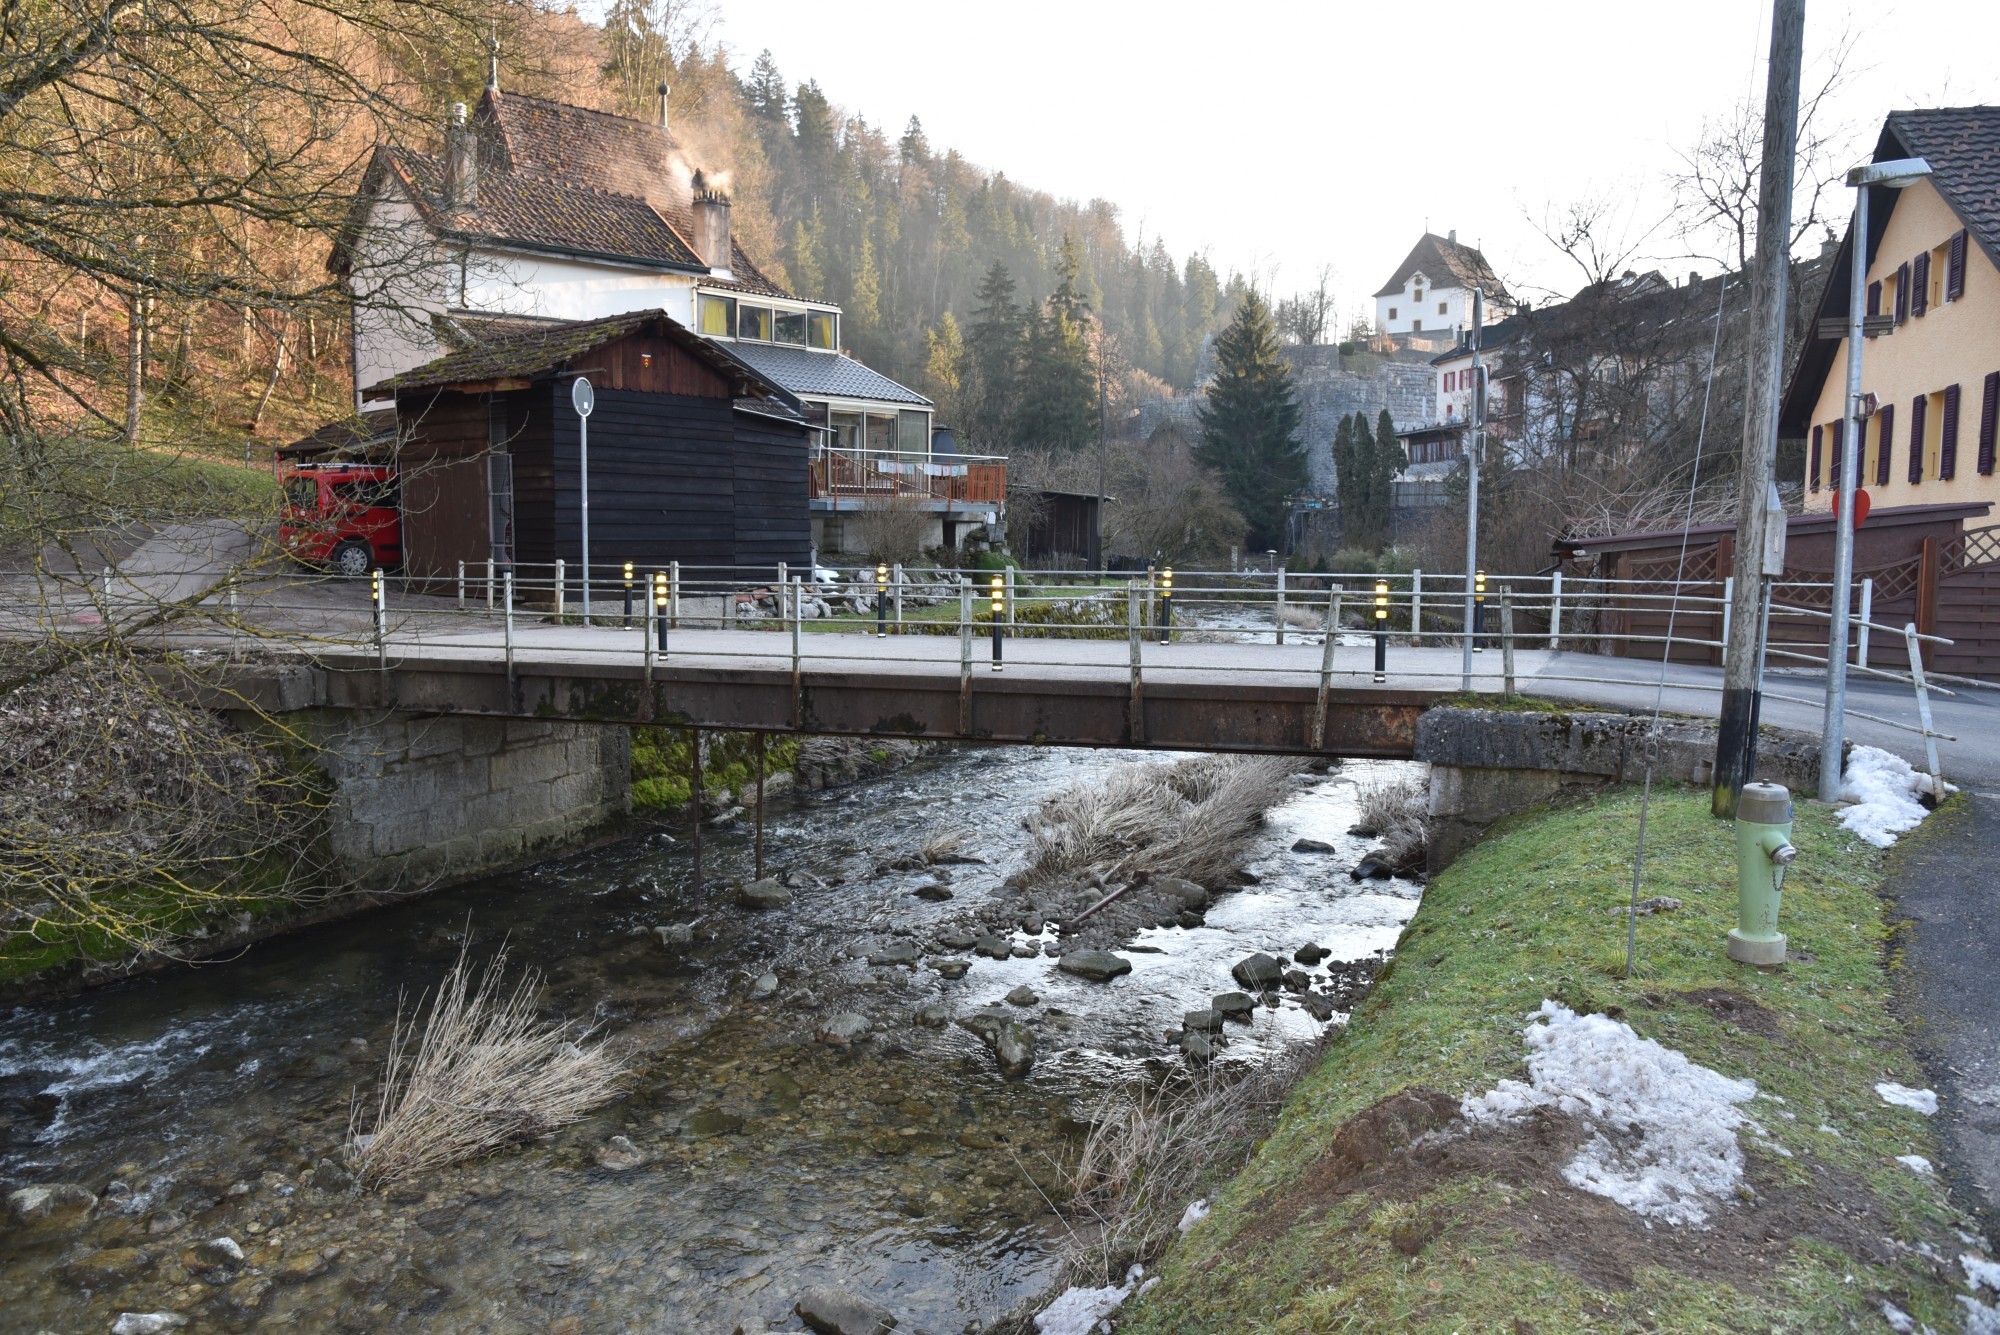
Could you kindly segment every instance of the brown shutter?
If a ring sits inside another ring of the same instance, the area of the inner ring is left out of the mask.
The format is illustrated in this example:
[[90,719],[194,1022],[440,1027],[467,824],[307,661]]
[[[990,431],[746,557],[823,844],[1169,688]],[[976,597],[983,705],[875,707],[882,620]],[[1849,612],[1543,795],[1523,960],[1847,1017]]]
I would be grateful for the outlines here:
[[1983,384],[1982,405],[1978,439],[1977,469],[1981,475],[1992,475],[1995,470],[1996,435],[2000,433],[2000,370],[1986,375]]
[[1912,413],[1909,431],[1909,450],[1908,481],[1913,485],[1922,483],[1923,477],[1923,455],[1926,431],[1927,399],[1919,394],[1911,402]]
[[[1818,491],[1821,485],[1823,427],[1816,424],[1812,429],[1808,475],[1809,488],[1813,491]],[[1989,379],[1989,383],[2000,378],[1997,376]]]
[[1898,268],[1896,280],[1896,289],[1894,307],[1894,319],[1899,326],[1909,318],[1910,308],[1911,264],[1905,263]]
[[1881,280],[1869,283],[1866,295],[1866,309],[1865,314],[1870,317],[1878,316],[1880,313],[1882,290]]
[[1833,421],[1829,426],[1830,438],[1828,484],[1830,489],[1837,491],[1841,488],[1842,476],[1843,447],[1845,419]]
[[1947,301],[1961,298],[1964,292],[1967,238],[1967,231],[1961,228],[1949,241],[1945,294]]
[[1878,411],[1878,448],[1876,472],[1876,485],[1884,487],[1890,484],[1894,435],[1894,404],[1884,404]]
[[1927,250],[1916,256],[1913,262],[1913,286],[1911,312],[1913,316],[1923,316],[1926,312],[1928,304],[1928,283],[1930,267],[1930,255]]
[[1953,383],[1944,390],[1939,471],[1939,480],[1948,481],[1954,479],[1960,410],[1961,386]]

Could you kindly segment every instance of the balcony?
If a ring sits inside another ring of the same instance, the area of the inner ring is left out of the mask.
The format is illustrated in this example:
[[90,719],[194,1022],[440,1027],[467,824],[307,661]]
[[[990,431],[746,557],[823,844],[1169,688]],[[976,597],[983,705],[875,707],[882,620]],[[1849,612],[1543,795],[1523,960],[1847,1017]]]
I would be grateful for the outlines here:
[[854,510],[878,504],[911,504],[941,512],[961,508],[995,509],[1005,502],[1007,478],[1005,456],[936,455],[925,457],[902,452],[824,448],[812,459],[810,467],[810,497],[814,510]]

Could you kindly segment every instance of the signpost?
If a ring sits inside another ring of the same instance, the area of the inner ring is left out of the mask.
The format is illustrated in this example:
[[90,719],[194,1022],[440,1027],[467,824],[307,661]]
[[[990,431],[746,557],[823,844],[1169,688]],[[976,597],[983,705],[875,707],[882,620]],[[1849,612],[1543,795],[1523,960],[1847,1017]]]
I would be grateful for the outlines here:
[[594,390],[587,378],[580,376],[573,381],[571,399],[579,420],[580,446],[580,495],[582,578],[582,602],[584,625],[589,626],[591,614],[591,581],[589,521],[588,419],[594,408]]

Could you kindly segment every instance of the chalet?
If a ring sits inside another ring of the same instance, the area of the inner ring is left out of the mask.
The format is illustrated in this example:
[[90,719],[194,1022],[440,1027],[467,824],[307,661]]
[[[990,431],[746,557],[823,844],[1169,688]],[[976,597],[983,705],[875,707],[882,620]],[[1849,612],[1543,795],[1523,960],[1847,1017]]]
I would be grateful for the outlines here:
[[1398,347],[1434,351],[1446,350],[1471,326],[1474,290],[1484,293],[1486,321],[1496,323],[1514,311],[1514,303],[1479,249],[1459,243],[1454,230],[1443,237],[1426,232],[1375,297],[1377,335]]
[[588,423],[592,568],[601,572],[629,561],[642,571],[668,564],[760,570],[802,566],[810,560],[809,461],[815,435],[797,399],[722,343],[695,335],[663,311],[641,311],[590,320],[526,326],[499,334],[365,387],[371,397],[393,401],[397,425],[406,572],[421,581],[450,581],[461,563],[581,568],[581,424],[570,395],[576,376],[589,376],[596,401]]
[[[1886,118],[1873,161],[1924,158],[1932,175],[1905,188],[1871,187],[1868,237],[1845,236],[1835,256],[1812,334],[1785,394],[1780,435],[1805,441],[1806,510],[1830,510],[1842,460],[1854,461],[1876,512],[1913,505],[2000,502],[2000,476],[1996,476],[1996,433],[2000,433],[2000,106],[1897,111]],[[1861,391],[1877,405],[1855,441],[1846,402],[1847,324],[1851,286],[1858,272],[1866,286]]]
[[934,454],[931,401],[841,352],[841,309],[816,295],[793,293],[766,275],[734,235],[724,178],[695,169],[668,127],[663,88],[658,122],[636,120],[500,90],[495,74],[473,110],[454,104],[437,153],[394,144],[376,150],[330,264],[350,291],[357,408],[377,408],[410,371],[540,326],[552,332],[634,312],[656,313],[716,346],[794,401],[813,438],[807,503],[816,539],[837,549],[841,515],[880,504],[912,505],[937,515],[936,539],[949,542],[970,525],[997,522],[1004,497],[1004,461]]

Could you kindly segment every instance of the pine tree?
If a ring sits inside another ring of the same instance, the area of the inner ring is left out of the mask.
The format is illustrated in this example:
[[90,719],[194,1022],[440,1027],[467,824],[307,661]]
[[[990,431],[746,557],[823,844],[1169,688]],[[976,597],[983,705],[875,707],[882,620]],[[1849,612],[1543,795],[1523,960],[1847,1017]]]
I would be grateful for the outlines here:
[[1365,547],[1367,470],[1355,448],[1355,428],[1361,414],[1342,415],[1338,423],[1332,447],[1336,476],[1336,494],[1340,510],[1344,547]]
[[1371,502],[1376,520],[1372,550],[1379,551],[1391,541],[1393,530],[1393,480],[1407,467],[1408,461],[1405,449],[1398,437],[1389,411],[1385,408],[1380,412],[1375,430],[1371,463]]
[[816,209],[807,219],[795,224],[792,233],[788,268],[793,280],[793,288],[800,295],[809,299],[826,300],[828,289],[823,259],[824,245],[824,229]]
[[1307,459],[1297,434],[1302,415],[1268,307],[1253,289],[1244,292],[1231,321],[1216,340],[1217,371],[1198,414],[1203,436],[1195,451],[1198,461],[1220,472],[1224,487],[1248,523],[1251,549],[1282,547],[1288,498],[1302,490],[1308,481]]
[[927,333],[927,354],[925,366],[925,393],[934,401],[939,425],[959,425],[964,407],[963,384],[969,352],[952,313],[947,310]]
[[1004,452],[1011,446],[1018,393],[1024,329],[1022,314],[1014,299],[1015,285],[1005,266],[996,260],[979,285],[973,324],[970,331],[968,360],[971,382],[967,394],[970,415],[963,425],[969,438],[990,451]]
[[790,102],[784,82],[771,51],[767,48],[757,56],[745,86],[745,96],[753,113],[761,120],[774,123],[788,122]]
[[1076,451],[1096,439],[1098,412],[1095,367],[1084,324],[1067,313],[1070,308],[1051,299],[1029,320],[1024,344],[1021,386],[1014,437],[1022,447],[1058,451]]

